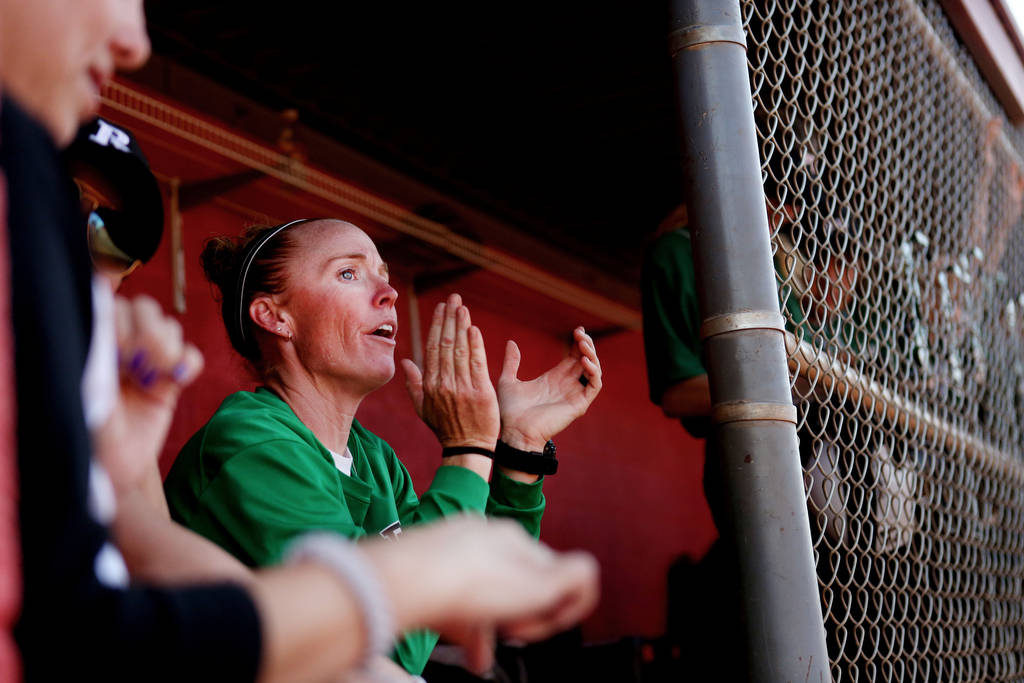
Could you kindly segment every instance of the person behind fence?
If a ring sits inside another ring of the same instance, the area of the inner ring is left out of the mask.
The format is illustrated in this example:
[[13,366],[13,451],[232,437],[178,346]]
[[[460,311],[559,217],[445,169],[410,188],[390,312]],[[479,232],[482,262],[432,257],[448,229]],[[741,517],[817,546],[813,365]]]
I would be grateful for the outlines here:
[[[745,663],[731,644],[743,637],[743,620],[737,594],[739,577],[724,492],[724,482],[712,440],[711,397],[707,374],[703,364],[697,289],[687,207],[682,203],[663,220],[645,253],[642,275],[643,334],[650,400],[661,408],[666,417],[678,419],[691,436],[705,440],[704,490],[719,537],[702,559],[687,571],[680,564],[674,568],[671,580],[676,584],[688,583],[692,586],[674,585],[674,596],[688,595],[693,614],[700,614],[699,623],[689,622],[686,636],[695,652],[703,654],[696,661],[708,668],[703,675],[720,677],[725,681],[745,674]],[[803,318],[798,301],[787,289],[784,304],[788,327],[794,328]],[[782,212],[772,212],[774,218]]]
[[[389,284],[388,269],[368,235],[350,223],[332,219],[306,219],[249,231],[241,240],[217,239],[209,242],[202,255],[204,270],[221,292],[223,317],[232,346],[253,365],[263,383],[257,390],[234,393],[182,449],[164,484],[173,517],[219,544],[250,567],[276,561],[294,535],[313,528],[329,529],[353,538],[368,536],[395,538],[410,526],[465,510],[512,518],[537,537],[544,507],[543,476],[553,474],[557,465],[549,440],[584,412],[601,389],[601,370],[593,341],[581,327],[575,330],[572,350],[562,362],[529,383],[516,378],[521,352],[509,341],[497,392],[489,379],[482,335],[457,293],[437,305],[426,343],[423,373],[409,360],[403,362],[409,392],[419,415],[434,431],[442,447],[441,464],[430,487],[418,498],[408,473],[389,445],[360,424],[354,416],[363,398],[392,379],[398,326],[395,289]],[[421,672],[437,639],[433,633],[410,634],[397,646],[394,658],[413,674]]]
[[[512,524],[486,527],[478,520],[464,520],[408,534],[402,545],[371,541],[358,550],[339,536],[307,538],[290,552],[290,566],[257,573],[236,582],[129,583],[104,521],[118,501],[92,452],[82,408],[81,378],[90,334],[90,261],[77,197],[55,148],[69,143],[82,119],[95,114],[99,90],[114,69],[140,66],[149,52],[140,0],[0,2],[0,165],[8,202],[0,236],[11,256],[10,321],[5,310],[0,328],[13,330],[17,409],[16,439],[23,604],[16,630],[26,680],[66,680],[84,675],[109,680],[183,680],[199,677],[223,680],[321,680],[352,669],[370,653],[385,650],[396,627],[433,626],[473,648],[477,664],[486,664],[488,636],[495,627],[530,640],[561,629],[590,610],[596,595],[596,569],[591,559],[551,553]],[[132,435],[149,457],[161,448],[147,432],[145,412],[173,410],[179,390],[197,374],[200,361],[180,340],[171,319],[143,315],[121,306],[125,350],[147,350],[158,374],[150,383],[123,367],[115,411],[134,415]],[[154,463],[117,460],[111,479]],[[5,680],[19,678],[6,659]]]
[[693,264],[693,255],[686,205],[680,205],[663,220],[652,242],[645,252],[642,275],[643,336],[651,400],[669,417],[677,419],[691,436],[705,440],[704,491],[720,536],[696,565],[683,572],[681,564],[673,568],[671,593],[689,597],[676,601],[676,610],[685,609],[688,615],[669,615],[675,623],[684,622],[685,628],[680,637],[682,644],[692,649],[690,659],[696,664],[695,677],[702,680],[710,676],[736,681],[744,675],[745,667],[735,643],[743,641],[740,605],[736,597],[739,577],[728,539],[721,476],[716,465],[712,436],[710,391],[707,374],[702,363],[699,330],[701,323]]
[[[779,196],[801,187],[786,208],[791,220],[783,221],[775,235],[776,271],[806,314],[794,332],[795,392],[800,399],[800,420],[797,428],[822,605],[827,645],[834,671],[849,678],[866,677],[863,651],[883,652],[890,645],[872,634],[865,637],[856,624],[893,617],[875,604],[850,600],[845,593],[849,585],[872,585],[881,596],[898,572],[904,582],[914,575],[902,557],[913,537],[916,477],[912,470],[915,448],[892,437],[892,427],[877,428],[868,404],[851,393],[845,383],[850,372],[869,377],[876,372],[890,370],[905,346],[891,343],[902,316],[884,310],[886,302],[871,291],[873,263],[882,262],[877,251],[881,246],[864,239],[869,230],[860,212],[843,202],[843,190],[828,181],[831,158],[822,127],[807,121],[800,128],[807,141],[803,159],[785,185],[767,183],[767,190]],[[907,301],[915,301],[914,292],[908,292]]]

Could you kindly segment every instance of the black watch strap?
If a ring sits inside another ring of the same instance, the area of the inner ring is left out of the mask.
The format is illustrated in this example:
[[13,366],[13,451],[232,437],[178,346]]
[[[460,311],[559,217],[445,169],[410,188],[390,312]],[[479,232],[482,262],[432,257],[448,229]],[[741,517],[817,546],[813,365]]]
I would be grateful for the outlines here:
[[495,462],[499,465],[510,469],[538,475],[552,475],[557,472],[558,464],[554,442],[550,440],[546,443],[543,452],[526,451],[515,448],[500,440],[498,440],[494,455]]

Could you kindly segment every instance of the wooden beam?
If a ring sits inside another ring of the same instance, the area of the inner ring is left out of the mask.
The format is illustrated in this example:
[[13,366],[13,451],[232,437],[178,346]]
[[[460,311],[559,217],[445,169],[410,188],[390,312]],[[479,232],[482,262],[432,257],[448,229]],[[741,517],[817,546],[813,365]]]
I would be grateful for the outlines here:
[[[472,240],[435,221],[424,218],[405,207],[300,161],[295,161],[276,150],[236,133],[222,125],[199,118],[168,102],[149,96],[116,79],[103,92],[104,115],[127,116],[131,122],[159,128],[185,142],[202,147],[216,155],[261,172],[309,195],[327,201],[345,212],[353,212],[377,225],[420,240],[470,264],[612,324],[633,330],[641,329],[640,301],[625,303],[602,292],[595,283],[600,277],[600,270],[563,255],[561,263],[547,263],[537,255],[543,250],[557,252],[540,244],[532,251],[521,249],[504,250]],[[582,270],[590,277],[574,277],[572,265]]]
[[942,5],[950,20],[976,61],[981,72],[1003,107],[1010,121],[1016,125],[1024,125],[1024,56],[1018,49],[1019,36],[1010,33],[1013,28],[1007,26],[999,13],[1006,8],[994,6],[1002,0],[942,0]]

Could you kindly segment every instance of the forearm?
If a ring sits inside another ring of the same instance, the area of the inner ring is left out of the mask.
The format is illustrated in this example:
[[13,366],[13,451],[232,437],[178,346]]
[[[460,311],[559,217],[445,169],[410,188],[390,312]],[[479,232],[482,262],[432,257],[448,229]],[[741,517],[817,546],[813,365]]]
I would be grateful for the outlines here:
[[419,679],[415,678],[398,664],[387,657],[377,656],[363,671],[353,672],[346,676],[342,676],[340,680],[346,683],[398,683],[404,681],[411,683]]
[[[304,562],[256,572],[251,590],[260,613],[263,627],[263,662],[260,681],[299,680],[399,680],[411,676],[398,665],[378,654],[365,669],[361,666],[368,646],[364,607],[353,593],[352,583],[340,579],[334,571],[318,562]],[[421,590],[436,576],[427,569],[427,576],[410,575],[408,560],[410,554],[399,545],[370,542],[360,545],[360,552],[391,609],[396,632],[403,632],[438,618],[439,606]],[[414,653],[422,658],[415,670],[421,671],[432,645],[424,651]]]
[[358,605],[351,591],[328,568],[311,563],[260,571],[250,589],[261,617],[263,644],[262,662],[259,680],[265,683],[300,680],[332,680],[357,666],[366,648],[366,636]]
[[[457,466],[462,467],[478,475],[486,482],[490,479],[493,463],[492,459],[480,454],[470,453],[446,457],[442,459],[442,466]],[[487,449],[493,450],[493,443]]]
[[218,581],[227,580],[248,584],[253,574],[242,564],[217,545],[172,521],[153,507],[152,503],[142,491],[119,496],[117,513],[112,528],[115,541],[124,558],[133,579],[160,584],[200,581]]
[[368,641],[386,636],[385,628],[401,632],[420,626],[442,631],[448,639],[465,646],[472,669],[483,672],[492,662],[493,633],[498,632],[526,640],[538,640],[565,629],[591,610],[598,596],[597,564],[588,556],[576,554],[560,555],[529,539],[523,532],[508,522],[485,524],[481,520],[468,517],[408,532],[399,544],[375,540],[360,545],[360,554],[367,566],[352,557],[343,559],[352,546],[331,546],[312,539],[319,550],[311,553],[297,550],[298,563],[259,573],[251,589],[261,618],[263,638],[262,680],[325,680],[343,673],[362,663],[368,648],[386,648],[386,643]]
[[660,405],[664,414],[668,417],[676,418],[687,417],[710,416],[711,412],[711,399],[707,374],[703,374],[686,379],[671,386],[663,393]]
[[163,489],[163,485],[158,467],[154,464],[145,474],[138,488],[138,492],[152,507],[161,517],[167,520],[171,519],[166,497]]

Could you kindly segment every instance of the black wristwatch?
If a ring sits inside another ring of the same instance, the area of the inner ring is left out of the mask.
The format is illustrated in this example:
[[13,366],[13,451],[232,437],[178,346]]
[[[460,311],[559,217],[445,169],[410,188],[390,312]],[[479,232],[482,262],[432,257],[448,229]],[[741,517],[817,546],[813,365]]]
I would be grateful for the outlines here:
[[495,463],[506,468],[536,475],[554,475],[557,471],[558,465],[555,446],[553,440],[548,440],[544,447],[543,452],[526,451],[515,448],[499,440],[496,446],[494,454]]

